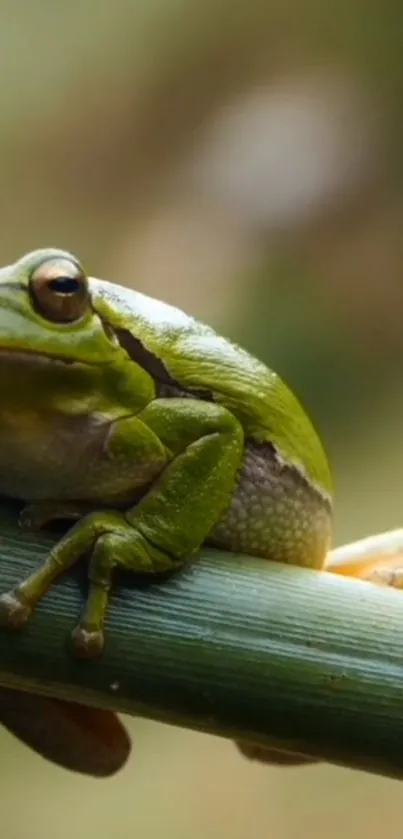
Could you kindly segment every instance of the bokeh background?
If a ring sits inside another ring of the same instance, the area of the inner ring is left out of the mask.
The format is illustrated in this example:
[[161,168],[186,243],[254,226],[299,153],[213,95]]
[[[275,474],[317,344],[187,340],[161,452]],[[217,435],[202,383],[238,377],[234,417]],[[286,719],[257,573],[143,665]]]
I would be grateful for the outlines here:
[[[54,245],[77,251],[90,273],[132,286],[185,308],[248,347],[284,375],[312,413],[329,450],[336,480],[336,543],[403,524],[403,501],[401,440],[403,336],[402,136],[403,50],[403,7],[392,0],[275,0],[267,1],[191,0],[72,0],[67,4],[41,0],[29,4],[0,0],[0,262],[8,263],[30,248]],[[0,731],[1,838],[120,839],[137,836],[143,839],[261,839],[355,838],[392,839],[403,836],[402,786],[396,782],[332,767],[283,770],[259,767],[243,761],[230,742],[138,720],[128,722],[136,741],[132,760],[122,774],[108,782],[84,780],[50,766]]]

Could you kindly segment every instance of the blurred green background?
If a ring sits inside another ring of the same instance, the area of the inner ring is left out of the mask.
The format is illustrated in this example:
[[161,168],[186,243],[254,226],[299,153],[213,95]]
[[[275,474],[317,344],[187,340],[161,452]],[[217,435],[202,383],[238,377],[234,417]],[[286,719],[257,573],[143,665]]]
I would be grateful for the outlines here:
[[[182,307],[238,340],[275,367],[291,384],[315,418],[329,451],[336,478],[336,543],[402,524],[401,434],[403,338],[402,327],[403,295],[402,179],[403,7],[391,0],[231,2],[227,0],[136,0],[72,0],[66,5],[45,0],[29,4],[0,1],[0,260],[4,264],[31,248],[54,245],[76,251],[90,273],[133,286]],[[402,786],[396,782],[331,767],[284,770],[258,767],[243,760],[229,742],[141,721],[128,721],[135,738],[133,758],[122,774],[108,782],[86,780],[47,765],[1,731],[1,838],[110,839],[206,839],[357,837],[392,839],[403,836]]]

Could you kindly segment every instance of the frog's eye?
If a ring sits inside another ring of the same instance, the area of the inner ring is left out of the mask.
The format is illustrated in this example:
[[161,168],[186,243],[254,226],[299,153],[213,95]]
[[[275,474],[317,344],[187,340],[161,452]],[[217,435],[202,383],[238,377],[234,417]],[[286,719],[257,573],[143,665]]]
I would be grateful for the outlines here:
[[36,268],[30,278],[30,292],[38,311],[49,320],[56,322],[73,322],[84,316],[90,307],[90,298],[87,278],[79,264],[67,258],[54,258],[46,261]]

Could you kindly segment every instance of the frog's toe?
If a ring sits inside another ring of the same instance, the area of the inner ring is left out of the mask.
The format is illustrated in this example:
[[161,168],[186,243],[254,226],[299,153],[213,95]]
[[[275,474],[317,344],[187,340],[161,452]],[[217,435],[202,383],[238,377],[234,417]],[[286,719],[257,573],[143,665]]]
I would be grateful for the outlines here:
[[104,646],[104,634],[102,629],[87,626],[83,624],[78,624],[72,633],[72,640],[73,650],[76,656],[82,658],[94,658],[98,656],[102,653]]
[[19,629],[24,627],[28,620],[32,611],[32,607],[21,599],[16,590],[12,590],[0,595],[0,625],[12,629]]

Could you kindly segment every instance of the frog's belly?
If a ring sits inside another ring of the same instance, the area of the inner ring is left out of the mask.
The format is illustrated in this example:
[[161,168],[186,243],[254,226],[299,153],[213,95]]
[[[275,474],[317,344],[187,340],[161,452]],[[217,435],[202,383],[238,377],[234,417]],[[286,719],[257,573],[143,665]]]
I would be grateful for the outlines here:
[[274,448],[268,444],[247,443],[243,464],[238,477],[238,484],[226,513],[207,541],[211,544],[239,552],[295,564],[305,564],[311,567],[321,567],[330,544],[331,532],[331,504],[295,469],[285,465],[277,458]]
[[74,500],[105,501],[125,494],[127,490],[143,484],[146,476],[131,463],[125,466],[114,461],[109,454],[107,445],[111,424],[93,416],[64,417],[56,414],[46,416],[26,411],[13,411],[8,414],[4,409],[0,409],[0,494],[25,501]]
[[89,444],[96,435],[90,433],[90,423],[88,418],[78,418],[68,423],[59,418],[42,416],[33,411],[7,411],[3,409],[0,413],[0,493],[24,500],[37,500],[72,497],[72,492],[83,478],[84,465],[88,465],[90,455]]

